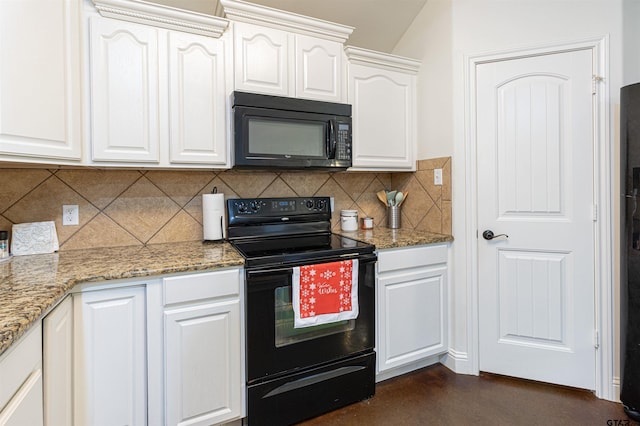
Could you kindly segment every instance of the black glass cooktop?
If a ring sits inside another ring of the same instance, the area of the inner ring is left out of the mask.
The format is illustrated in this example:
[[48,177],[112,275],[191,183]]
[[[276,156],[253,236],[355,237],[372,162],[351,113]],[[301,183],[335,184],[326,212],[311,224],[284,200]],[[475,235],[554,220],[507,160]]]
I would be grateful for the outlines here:
[[231,242],[245,259],[245,265],[249,267],[269,265],[268,266],[297,264],[330,261],[336,259],[371,253],[375,250],[375,246],[360,241],[334,234],[317,234],[313,235],[286,236],[249,239]]

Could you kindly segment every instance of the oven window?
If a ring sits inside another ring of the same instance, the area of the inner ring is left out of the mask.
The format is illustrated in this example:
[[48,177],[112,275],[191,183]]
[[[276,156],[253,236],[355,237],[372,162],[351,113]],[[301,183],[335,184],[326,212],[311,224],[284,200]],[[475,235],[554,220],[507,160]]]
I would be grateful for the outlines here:
[[302,328],[294,328],[294,312],[292,307],[291,286],[275,288],[275,347],[281,347],[313,339],[338,333],[343,333],[355,329],[355,320],[347,320],[315,326]]

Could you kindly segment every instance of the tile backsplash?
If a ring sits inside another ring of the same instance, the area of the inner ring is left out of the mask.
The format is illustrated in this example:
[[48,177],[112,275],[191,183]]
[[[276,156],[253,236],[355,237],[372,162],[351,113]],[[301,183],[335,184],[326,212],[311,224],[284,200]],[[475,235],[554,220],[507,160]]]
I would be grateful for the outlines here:
[[[383,189],[408,191],[408,196],[402,207],[402,227],[451,234],[451,157],[417,161],[417,172],[407,173],[347,172],[333,173],[323,172],[155,171],[88,169],[0,169],[0,230],[11,230],[11,224],[55,220],[61,250],[137,245],[202,239],[202,214],[201,195],[210,192],[214,186],[227,198],[242,197],[327,196],[334,197],[333,229],[339,230],[340,209],[357,209],[360,217],[368,216],[373,218],[375,227],[386,227],[386,208],[378,201],[376,193]],[[62,205],[79,205],[79,226],[62,226]],[[433,171],[437,168],[443,169],[443,185],[434,185]]]

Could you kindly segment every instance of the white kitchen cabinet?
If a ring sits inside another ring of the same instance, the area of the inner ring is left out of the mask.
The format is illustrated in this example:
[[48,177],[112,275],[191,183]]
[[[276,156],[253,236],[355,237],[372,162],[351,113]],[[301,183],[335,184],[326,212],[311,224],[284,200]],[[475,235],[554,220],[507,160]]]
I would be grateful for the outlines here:
[[148,26],[97,17],[92,17],[89,22],[90,40],[91,120],[92,161],[114,161],[159,163],[160,140],[159,67],[158,29]]
[[226,16],[234,21],[233,27],[234,37],[234,90],[335,102],[344,102],[346,97],[345,59],[342,45],[354,29],[353,28],[258,5],[230,0],[221,0]]
[[235,71],[235,90],[237,90],[283,96],[338,102],[343,100],[342,84],[343,78],[343,51],[341,43],[246,23],[234,23]]
[[289,61],[292,54],[289,50],[292,43],[290,39],[292,35],[280,30],[244,23],[234,23],[234,73],[235,77],[234,88],[237,90],[283,96],[291,96],[289,78],[290,72]]
[[212,425],[244,417],[244,373],[240,286],[240,270],[236,269],[164,278],[163,282],[165,307],[163,313],[165,332],[164,348],[165,394],[166,425]]
[[44,376],[44,426],[73,425],[73,371],[74,367],[73,344],[73,301],[71,296],[67,296],[64,300],[57,305],[43,320],[43,354]]
[[179,32],[170,32],[168,49],[169,83],[169,134],[170,164],[185,163],[228,166],[227,131],[227,99],[228,91],[226,85],[226,43],[218,39]]
[[74,378],[74,425],[97,425],[144,425],[147,421],[146,319],[145,286],[138,286],[97,290],[74,294]]
[[[85,284],[77,287],[72,295],[60,302],[43,320],[44,349],[39,334],[23,346],[18,344],[10,349],[29,347],[17,360],[25,364],[24,372],[17,369],[15,361],[6,368],[4,358],[0,358],[0,409],[16,391],[33,371],[40,371],[41,358],[44,352],[44,425],[60,425],[165,424],[213,425],[238,420],[245,416],[245,390],[243,321],[242,268],[230,268],[217,271],[185,275],[168,275],[163,278],[142,282],[136,280]],[[41,386],[38,396],[41,406],[43,399],[41,380],[32,384]],[[33,415],[43,416],[42,406],[39,412],[34,408],[29,408]],[[0,411],[0,420],[8,416],[4,411]],[[17,424],[43,424],[27,422]]]
[[295,69],[296,83],[295,97],[326,101],[343,102],[345,97],[343,89],[344,75],[344,53],[342,43],[317,38],[303,35],[295,35]]
[[80,0],[21,0],[19,1],[0,1],[0,160],[39,163],[76,164],[81,160],[82,144],[81,83],[81,31]]
[[[221,36],[228,23],[220,18],[195,15],[219,30],[201,35],[187,31],[203,26],[202,22],[181,24],[180,19],[192,16],[186,11],[174,16],[178,9],[168,9],[158,5],[130,3],[132,7],[141,6],[161,14],[158,19],[142,23],[125,13],[115,16],[123,19],[112,19],[88,13],[90,54],[88,63],[90,86],[90,132],[91,164],[113,166],[170,167],[229,167],[227,110],[228,96],[231,89],[229,36]],[[155,25],[166,21],[171,24],[166,29]],[[176,27],[185,31],[171,29]]]
[[42,348],[42,329],[39,322],[22,337],[0,357],[0,425],[6,426],[43,425]]
[[351,47],[344,49],[349,59],[348,72],[348,103],[352,104],[353,152],[352,170],[414,171],[416,166],[415,161],[417,124],[416,119],[416,76],[420,63],[414,60]]
[[378,368],[378,374],[382,377],[387,378],[424,366],[421,362],[447,351],[447,246],[442,244],[385,250],[380,250],[378,254],[377,303],[377,330],[376,345]]

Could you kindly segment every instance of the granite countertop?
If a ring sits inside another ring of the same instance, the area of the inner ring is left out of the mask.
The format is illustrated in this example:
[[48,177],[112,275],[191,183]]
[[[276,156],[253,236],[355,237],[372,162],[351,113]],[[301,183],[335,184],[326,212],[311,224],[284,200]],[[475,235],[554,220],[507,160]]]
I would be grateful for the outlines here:
[[377,250],[405,247],[420,245],[449,242],[453,241],[453,236],[445,234],[441,234],[410,229],[398,229],[376,228],[373,230],[359,230],[351,232],[340,232],[338,234],[375,245]]
[[[166,274],[207,270],[219,268],[243,266],[244,260],[229,243],[214,243],[194,241],[153,245],[66,251],[57,253],[14,257],[7,261],[0,262],[0,355],[53,306],[57,303],[77,284],[132,278],[140,278]],[[340,232],[340,234],[375,245],[378,250],[453,241],[453,236],[406,229],[377,228],[373,230],[360,230],[352,232]]]
[[195,241],[187,242],[141,246],[66,251],[50,254],[15,256],[7,261],[0,262],[0,355],[49,309],[62,299],[67,292],[77,284],[131,278],[138,278],[173,273],[198,271],[218,268],[240,266],[244,265],[244,260],[229,243],[205,243]]

